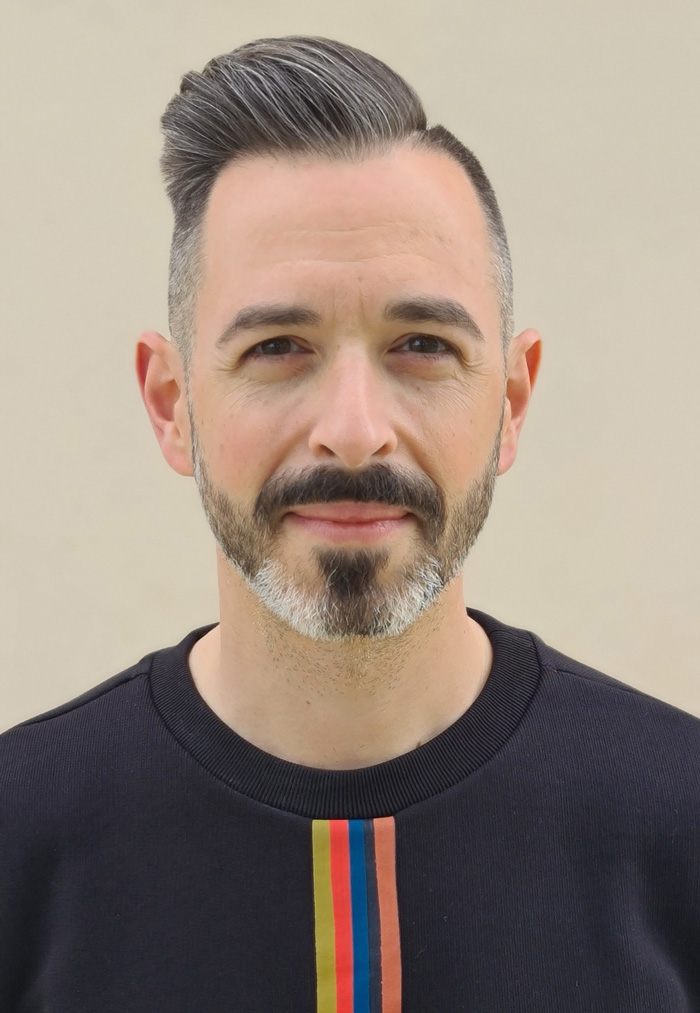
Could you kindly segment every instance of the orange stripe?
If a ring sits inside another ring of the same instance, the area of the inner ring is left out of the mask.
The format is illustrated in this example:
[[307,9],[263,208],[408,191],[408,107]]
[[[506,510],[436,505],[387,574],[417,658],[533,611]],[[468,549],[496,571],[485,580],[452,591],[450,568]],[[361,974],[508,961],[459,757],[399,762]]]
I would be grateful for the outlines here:
[[381,939],[382,1013],[401,1013],[401,965],[398,908],[396,885],[395,852],[395,828],[393,816],[374,819],[375,841],[375,852]]
[[349,829],[347,820],[330,820],[330,829],[331,859],[331,874],[335,933],[337,1013],[353,1013],[353,970],[352,915],[350,881]]

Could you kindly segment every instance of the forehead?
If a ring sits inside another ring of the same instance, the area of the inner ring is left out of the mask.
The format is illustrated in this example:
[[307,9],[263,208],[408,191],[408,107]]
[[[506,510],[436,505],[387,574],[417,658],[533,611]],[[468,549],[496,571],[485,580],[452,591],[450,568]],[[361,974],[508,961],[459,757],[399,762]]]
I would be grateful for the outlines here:
[[228,165],[215,180],[205,214],[202,244],[204,269],[199,299],[203,314],[226,312],[245,302],[304,297],[318,300],[332,290],[336,301],[357,292],[365,299],[425,294],[468,298],[486,330],[498,325],[497,300],[491,280],[490,244],[484,216],[473,188],[463,169],[447,154],[403,147],[356,162],[265,157],[257,157]]

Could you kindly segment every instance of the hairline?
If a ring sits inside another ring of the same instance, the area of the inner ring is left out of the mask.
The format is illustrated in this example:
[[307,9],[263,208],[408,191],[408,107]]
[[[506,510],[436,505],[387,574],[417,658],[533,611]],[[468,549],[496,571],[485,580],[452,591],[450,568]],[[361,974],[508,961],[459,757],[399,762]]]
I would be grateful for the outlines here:
[[[291,162],[304,159],[319,161],[360,164],[376,155],[382,156],[402,147],[440,152],[460,168],[474,192],[483,216],[489,242],[490,279],[495,288],[499,307],[501,345],[505,356],[513,333],[512,306],[512,269],[508,247],[499,234],[491,212],[465,166],[446,148],[418,131],[406,137],[369,143],[361,150],[338,147],[337,151],[315,149],[287,151],[277,147],[234,155],[221,167],[213,178],[196,214],[186,226],[175,223],[171,245],[168,300],[170,333],[183,362],[185,374],[188,379],[196,334],[196,306],[202,279],[202,240],[207,210],[214,187],[224,171],[234,165],[258,158],[271,157]],[[175,292],[175,284],[186,291]]]

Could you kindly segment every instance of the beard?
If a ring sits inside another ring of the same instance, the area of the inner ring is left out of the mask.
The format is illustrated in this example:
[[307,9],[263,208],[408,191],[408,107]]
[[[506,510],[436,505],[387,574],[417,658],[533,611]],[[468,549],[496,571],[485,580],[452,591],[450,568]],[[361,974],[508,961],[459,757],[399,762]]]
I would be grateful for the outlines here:
[[[493,498],[500,451],[500,426],[484,472],[472,482],[462,500],[448,509],[443,493],[432,480],[380,463],[354,473],[328,466],[305,469],[294,474],[278,474],[263,484],[251,514],[213,484],[191,419],[194,475],[207,520],[223,555],[272,614],[300,634],[317,641],[336,642],[359,638],[387,638],[403,634],[436,600],[444,588],[458,575],[486,520]],[[286,566],[276,555],[284,513],[299,505],[338,501],[379,502],[405,508],[414,514],[418,525],[409,559],[391,573],[389,549],[382,547],[364,549],[319,547],[312,550],[314,575]]]

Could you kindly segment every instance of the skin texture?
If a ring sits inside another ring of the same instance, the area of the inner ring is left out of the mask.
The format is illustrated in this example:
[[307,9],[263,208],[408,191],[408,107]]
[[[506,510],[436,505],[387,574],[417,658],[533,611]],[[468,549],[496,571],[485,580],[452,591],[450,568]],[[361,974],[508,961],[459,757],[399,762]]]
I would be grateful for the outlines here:
[[[440,493],[448,523],[486,481],[511,467],[540,361],[541,341],[531,329],[513,337],[504,363],[485,221],[467,176],[446,154],[403,148],[356,163],[258,158],[228,166],[215,181],[205,218],[203,242],[204,270],[198,300],[188,399],[182,364],[174,346],[158,333],[143,334],[137,348],[137,371],[146,408],[166,460],[180,475],[194,474],[194,433],[200,490],[205,489],[255,530],[254,507],[267,482],[291,482],[324,466],[354,477],[381,464]],[[355,768],[397,756],[444,730],[472,704],[488,676],[492,658],[486,634],[464,612],[461,573],[449,581],[431,605],[400,634],[386,637],[350,636],[328,642],[298,632],[264,605],[219,546],[220,625],[197,644],[189,660],[198,691],[222,720],[260,748],[297,763],[328,768]],[[274,537],[267,547],[278,568],[308,597],[323,588],[318,554],[332,547],[346,557],[362,547],[383,557],[372,575],[379,592],[396,587],[427,542],[427,527],[409,510],[403,521],[368,537],[366,528],[311,524],[285,511],[274,515]],[[468,309],[482,338],[452,324],[385,319],[386,305],[416,297],[451,299]],[[243,307],[269,303],[302,305],[314,311],[319,321],[241,330],[224,342],[219,339]]]

